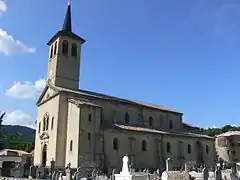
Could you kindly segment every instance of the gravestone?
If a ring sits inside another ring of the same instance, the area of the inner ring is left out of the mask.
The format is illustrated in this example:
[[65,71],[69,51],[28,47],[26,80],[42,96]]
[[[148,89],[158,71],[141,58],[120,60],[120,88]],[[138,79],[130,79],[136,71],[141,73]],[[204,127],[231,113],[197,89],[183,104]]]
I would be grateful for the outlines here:
[[68,163],[68,164],[65,171],[66,175],[66,179],[69,180],[71,180],[72,175],[71,174],[71,163]]
[[51,180],[55,180],[56,178],[56,171],[53,171],[52,175],[51,173]]
[[221,180],[222,179],[221,175],[222,176],[220,168],[217,168],[215,171],[215,179],[217,180]]
[[23,175],[24,178],[27,178],[29,176],[30,172],[31,163],[30,165],[31,162],[26,162],[23,166],[24,170]]
[[95,167],[92,171],[91,175],[92,179],[95,179],[98,175],[98,171]]
[[79,173],[81,169],[82,168],[78,167],[76,172],[74,172],[73,176],[73,180],[76,180],[77,173]]
[[29,177],[31,180],[31,178],[35,179],[36,177],[36,166],[32,165],[31,167],[30,165],[29,172]]
[[41,171],[37,171],[37,179],[41,179]]
[[173,171],[165,171],[162,173],[161,180],[189,180],[189,174],[187,172]]
[[231,169],[232,170],[231,174],[231,178],[232,180],[236,180],[237,178],[237,172],[236,163],[233,163]]
[[172,169],[172,160],[169,158],[167,158],[166,161],[166,171],[171,171]]
[[111,177],[111,180],[115,180],[115,178],[114,174],[116,173],[116,169],[113,169]]
[[60,171],[56,171],[55,180],[59,180],[60,176]]
[[63,174],[60,170],[59,175],[59,176],[58,180],[63,180]]
[[186,162],[184,165],[185,172],[189,172],[190,170],[189,166]]
[[124,174],[129,174],[129,170],[128,163],[129,159],[128,156],[124,156],[122,160],[123,162],[122,169],[121,173]]
[[36,169],[36,173],[37,179],[42,179],[44,177],[45,173],[44,174],[45,170],[43,167],[39,167]]
[[208,180],[209,175],[209,171],[208,171],[207,167],[204,167],[203,170],[202,174],[203,172],[203,180]]
[[83,177],[83,173],[80,168],[79,168],[77,172],[75,174],[75,180],[81,180]]
[[52,159],[50,162],[50,171],[52,175],[53,173],[53,172],[55,169],[55,162],[53,158]]

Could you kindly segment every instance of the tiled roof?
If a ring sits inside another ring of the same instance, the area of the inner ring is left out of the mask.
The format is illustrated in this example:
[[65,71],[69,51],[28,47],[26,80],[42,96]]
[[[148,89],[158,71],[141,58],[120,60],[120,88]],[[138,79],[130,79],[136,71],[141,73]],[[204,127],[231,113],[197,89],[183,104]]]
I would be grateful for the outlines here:
[[153,129],[145,127],[142,127],[134,125],[128,125],[112,123],[107,123],[103,125],[105,125],[105,128],[110,129],[117,129],[131,131],[139,132],[150,133],[165,135],[180,136],[192,137],[197,138],[202,138],[213,139],[215,138],[205,135],[199,134],[188,132],[170,131],[165,131],[157,129]]
[[240,136],[240,131],[231,131],[224,133],[217,136],[218,137],[223,137],[236,136]]
[[78,105],[88,105],[98,107],[102,107],[98,105],[91,102],[86,101],[82,100],[69,99],[68,101]]
[[95,98],[100,98],[100,99],[116,101],[125,103],[137,105],[159,110],[171,112],[179,114],[183,114],[180,112],[167,107],[159,105],[155,105],[150,103],[140,102],[140,101],[124,99],[112,96],[111,96],[104,94],[94,92],[83,90],[75,90],[59,87],[55,87],[61,91],[63,91],[78,94],[85,96],[89,96]]
[[165,106],[152,104],[150,103],[142,102],[134,100],[129,100],[133,102],[141,105],[144,106],[151,108],[157,109],[164,110],[171,112],[177,112],[180,113],[177,111],[172,109]]
[[28,155],[29,153],[21,150],[11,149],[2,149],[0,152],[9,151],[18,153],[20,155]]
[[189,128],[200,129],[200,128],[192,125],[185,122],[183,122],[183,124],[184,126]]

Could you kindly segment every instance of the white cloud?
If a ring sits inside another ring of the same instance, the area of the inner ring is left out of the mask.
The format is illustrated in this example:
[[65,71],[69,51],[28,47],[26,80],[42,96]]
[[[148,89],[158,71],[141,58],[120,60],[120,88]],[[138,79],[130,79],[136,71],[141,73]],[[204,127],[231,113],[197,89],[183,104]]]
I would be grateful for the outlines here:
[[27,82],[22,83],[20,82],[14,82],[12,86],[6,91],[6,94],[7,96],[19,99],[34,99],[38,97],[40,95],[44,88],[46,83],[45,80],[46,79],[41,79],[34,82],[35,83]]
[[15,39],[5,31],[4,30],[0,28],[0,53],[4,53],[6,55],[13,55],[24,52],[25,53],[33,53],[37,50],[35,48],[31,47],[29,47],[20,41]]
[[[0,53],[4,53],[6,55],[14,55],[20,53],[33,53],[37,50],[35,49],[37,48],[29,47],[22,42],[13,38],[10,34],[1,28],[0,29]],[[7,8],[6,2],[4,0],[0,0],[0,14],[6,12]]]
[[35,121],[31,116],[20,110],[16,110],[14,111],[6,114],[6,115],[3,120],[3,124],[6,125],[17,125],[26,126],[32,128],[36,128],[35,123]]
[[0,0],[0,13],[3,12],[1,13],[6,12],[7,8],[7,6],[4,0]]

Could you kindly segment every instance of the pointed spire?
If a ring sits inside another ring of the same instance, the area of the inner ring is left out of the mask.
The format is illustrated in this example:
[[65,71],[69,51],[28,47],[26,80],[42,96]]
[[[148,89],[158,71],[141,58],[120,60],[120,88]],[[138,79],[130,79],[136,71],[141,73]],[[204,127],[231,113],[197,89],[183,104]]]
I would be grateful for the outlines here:
[[68,0],[68,5],[67,10],[64,21],[62,29],[55,34],[48,42],[47,45],[51,45],[56,39],[56,38],[60,36],[71,37],[81,42],[82,45],[85,41],[83,38],[72,32],[71,15],[71,0]]
[[68,0],[68,4],[67,11],[65,17],[63,26],[62,30],[67,32],[71,32],[72,31],[71,20],[71,0]]

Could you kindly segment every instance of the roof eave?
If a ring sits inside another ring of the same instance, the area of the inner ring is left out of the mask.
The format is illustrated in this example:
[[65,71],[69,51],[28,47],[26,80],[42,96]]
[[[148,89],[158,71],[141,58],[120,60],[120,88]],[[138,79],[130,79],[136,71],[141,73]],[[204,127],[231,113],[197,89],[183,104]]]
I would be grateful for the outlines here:
[[59,37],[68,37],[72,38],[81,42],[81,44],[84,44],[85,40],[81,37],[76,34],[71,32],[67,32],[63,30],[59,31],[47,42],[47,46],[48,45],[50,46],[52,43],[53,42]]

